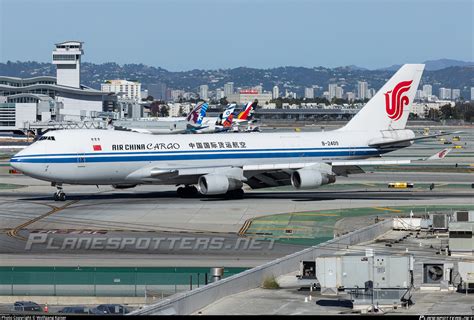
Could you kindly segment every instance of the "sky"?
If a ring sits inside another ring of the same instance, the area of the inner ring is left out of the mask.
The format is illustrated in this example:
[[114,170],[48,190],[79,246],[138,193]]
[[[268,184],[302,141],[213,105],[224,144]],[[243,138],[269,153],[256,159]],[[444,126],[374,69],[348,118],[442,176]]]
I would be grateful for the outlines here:
[[330,67],[353,65],[373,69],[404,63],[414,63],[443,58],[474,61],[474,0],[244,0],[15,0],[0,0],[0,62],[13,61],[30,61],[50,62],[53,44],[68,40],[84,41],[84,61],[91,62],[141,63],[174,71],[243,67],[268,68],[283,66]]

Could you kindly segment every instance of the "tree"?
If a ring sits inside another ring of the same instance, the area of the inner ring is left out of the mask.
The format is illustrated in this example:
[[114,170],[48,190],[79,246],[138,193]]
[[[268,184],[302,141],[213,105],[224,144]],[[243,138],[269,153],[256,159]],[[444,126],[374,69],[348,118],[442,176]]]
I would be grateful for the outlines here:
[[159,112],[162,118],[163,117],[168,117],[169,115],[169,111],[167,106],[165,105],[161,105]]
[[276,101],[275,99],[276,109],[282,109],[282,105],[283,103],[281,99],[279,97]]
[[183,108],[180,104],[179,108],[178,113],[180,116],[183,116],[184,112],[183,113]]
[[455,118],[455,111],[453,107],[452,108],[450,104],[447,104],[440,107],[440,111],[442,115],[443,118],[446,119]]
[[229,103],[227,99],[227,97],[222,97],[224,98],[220,98],[219,101],[220,105],[228,105]]
[[441,115],[441,113],[438,109],[430,108],[427,114],[429,119],[434,121],[438,121]]
[[159,101],[155,101],[150,104],[150,112],[152,115],[153,116],[158,116],[160,112],[160,103]]

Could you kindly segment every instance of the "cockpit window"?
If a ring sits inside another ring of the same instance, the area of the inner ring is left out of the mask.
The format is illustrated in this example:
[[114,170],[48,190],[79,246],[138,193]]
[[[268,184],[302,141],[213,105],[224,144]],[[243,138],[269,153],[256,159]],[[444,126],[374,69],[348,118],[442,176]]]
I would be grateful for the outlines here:
[[55,137],[53,136],[43,136],[38,139],[39,141],[44,140],[50,140],[55,141]]

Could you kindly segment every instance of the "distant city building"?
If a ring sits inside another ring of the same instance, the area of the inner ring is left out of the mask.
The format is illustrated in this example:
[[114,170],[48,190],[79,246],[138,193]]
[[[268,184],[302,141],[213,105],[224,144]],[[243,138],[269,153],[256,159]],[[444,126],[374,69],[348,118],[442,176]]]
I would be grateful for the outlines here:
[[449,104],[454,107],[454,102],[444,101],[438,101],[436,102],[424,102],[420,103],[418,102],[412,103],[412,106],[410,112],[415,114],[416,115],[420,118],[425,118],[425,117],[428,113],[430,109],[439,110],[441,106],[448,104]]
[[224,95],[225,97],[229,97],[230,95],[234,94],[234,84],[233,82],[229,82],[224,84]]
[[471,87],[471,101],[474,101],[474,87]]
[[452,89],[452,100],[456,100],[460,98],[461,95],[460,90],[461,89]]
[[279,88],[276,84],[273,88],[272,93],[272,97],[273,99],[277,99],[279,96]]
[[337,84],[333,83],[330,83],[328,87],[329,99],[331,99],[337,96],[336,95]]
[[170,95],[170,99],[175,102],[178,101],[183,98],[185,93],[184,90],[171,90]]
[[367,99],[371,99],[374,95],[375,97],[376,91],[374,88],[371,88],[367,90],[367,94],[366,97]]
[[200,98],[204,100],[208,100],[208,85],[201,85],[199,89],[199,94]]
[[439,99],[444,100],[451,100],[451,98],[452,92],[450,88],[443,88],[443,87],[439,89]]
[[355,100],[356,98],[355,93],[353,92],[347,92],[346,95],[346,99],[350,102]]
[[304,97],[307,99],[314,99],[314,90],[311,86],[310,88],[305,88],[305,92]]
[[115,80],[106,80],[105,83],[101,84],[101,91],[107,93],[113,93],[117,94],[122,93],[126,98],[135,100],[140,102],[141,98],[141,83],[137,81],[134,81],[117,79]]
[[342,99],[344,91],[342,87],[338,86],[337,85],[336,90],[335,97],[338,99]]
[[358,87],[357,94],[357,98],[363,100],[367,98],[368,92],[368,83],[364,81],[358,81]]
[[188,103],[169,103],[168,105],[169,117],[180,117],[184,115],[182,114],[188,114],[190,111],[192,106]]
[[224,98],[225,94],[224,96],[224,92],[223,90],[218,88],[217,90],[216,88],[215,95],[216,99],[219,100],[223,98]]
[[423,97],[423,91],[421,90],[417,90],[415,94],[415,99],[417,100],[421,100]]
[[256,100],[257,99],[258,100],[260,105],[267,104],[272,98],[272,93],[267,92],[259,93],[258,90],[254,89],[243,89],[238,93],[227,96],[227,99],[229,103],[234,103],[241,104]]
[[316,85],[311,86],[313,87],[314,96],[317,97],[319,94],[320,89],[321,89],[323,88]]
[[261,85],[257,85],[259,86],[255,86],[254,89],[257,90],[257,91],[260,95],[263,91],[263,86]]
[[160,100],[164,101],[167,100],[167,88],[166,84],[159,82],[161,83],[149,84],[148,87],[148,94],[154,98],[156,100]]
[[427,85],[423,85],[423,94],[422,98],[424,98],[429,99],[432,95],[432,86],[428,84]]

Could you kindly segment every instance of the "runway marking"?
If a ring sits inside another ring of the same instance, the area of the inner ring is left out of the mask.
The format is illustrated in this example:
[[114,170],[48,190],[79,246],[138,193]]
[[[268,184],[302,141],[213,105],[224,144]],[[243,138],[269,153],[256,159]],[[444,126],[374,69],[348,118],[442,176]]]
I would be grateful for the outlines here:
[[287,227],[256,227],[257,231],[260,230],[287,230],[304,229],[302,230],[307,229],[311,227],[299,226],[293,226],[289,227],[289,226]]
[[374,207],[372,208],[378,210],[383,211],[387,211],[399,213],[404,211],[401,210],[388,208],[382,207]]
[[60,207],[53,206],[51,205],[52,209],[44,214],[30,220],[8,231],[7,234],[10,237],[15,238],[21,240],[28,240],[24,237],[18,235],[18,232],[28,226],[42,219],[60,211],[79,201],[80,200],[73,200]]
[[376,184],[368,183],[362,183],[362,185],[364,185],[372,187],[376,187],[377,185]]
[[239,229],[238,234],[240,236],[244,236],[245,234],[248,230],[249,229],[251,224],[252,224],[253,220],[251,217],[250,219],[248,219],[244,222],[243,226]]
[[323,213],[294,213],[290,215],[299,216],[329,216],[327,217],[339,216],[339,214]]

